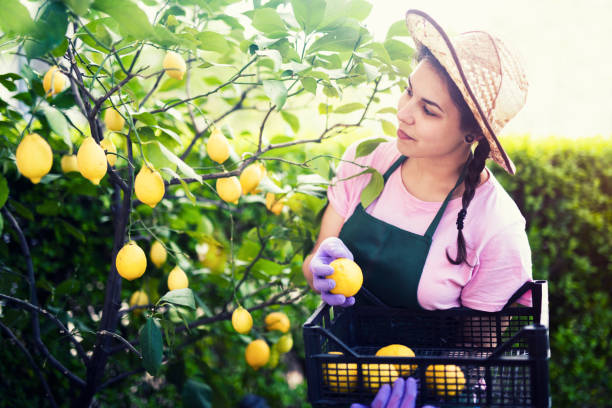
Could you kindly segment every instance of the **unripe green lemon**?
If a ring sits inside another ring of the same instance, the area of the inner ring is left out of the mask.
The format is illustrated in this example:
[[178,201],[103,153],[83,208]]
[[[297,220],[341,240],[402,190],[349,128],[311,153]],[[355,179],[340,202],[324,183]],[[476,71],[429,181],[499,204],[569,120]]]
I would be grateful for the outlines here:
[[270,350],[270,354],[268,362],[265,367],[272,369],[276,368],[279,362],[280,358],[280,354],[276,347],[272,347]]
[[25,136],[17,147],[16,154],[16,162],[19,172],[24,176],[30,179],[32,183],[36,184],[49,172],[52,166],[53,156],[51,148],[47,142],[39,134],[32,133]]
[[182,80],[184,75],[186,71],[186,64],[182,56],[177,53],[172,51],[168,51],[165,56],[162,65],[167,75],[178,80]]
[[113,131],[121,131],[125,124],[125,120],[113,107],[106,109],[104,117],[104,121],[106,126],[108,130]]
[[235,330],[239,333],[244,334],[248,333],[251,329],[253,324],[253,320],[251,314],[244,308],[240,305],[232,314],[232,325]]
[[293,339],[291,333],[287,333],[280,337],[275,346],[279,353],[286,353],[290,351],[292,349],[293,345]]
[[150,251],[150,258],[157,268],[159,268],[166,262],[167,256],[167,252],[163,244],[159,241],[155,241],[152,245]]
[[118,253],[116,259],[116,267],[120,276],[130,281],[141,277],[145,272],[147,263],[145,253],[133,240],[124,245]]
[[268,363],[270,356],[270,349],[268,345],[263,339],[258,339],[251,342],[247,347],[245,351],[245,357],[247,364],[256,370],[264,366]]
[[171,271],[168,277],[167,281],[167,285],[170,291],[179,289],[183,289],[188,287],[188,278],[184,271],[178,266],[175,266]]
[[79,172],[77,161],[77,157],[74,153],[73,155],[66,155],[62,156],[61,161],[61,166],[62,170],[64,173],[73,172]]
[[77,162],[80,173],[94,184],[99,185],[100,181],[106,173],[107,169],[107,160],[104,150],[95,141],[91,136],[83,141],[77,153]]
[[222,163],[226,161],[229,157],[230,153],[230,147],[229,143],[227,139],[219,129],[215,129],[211,134],[208,139],[206,149],[208,154],[211,159],[218,163]]
[[113,142],[109,137],[103,139],[100,143],[100,145],[106,153],[107,160],[110,165],[110,166],[114,166],[116,162],[117,158],[116,153],[118,152],[117,151],[116,147]]
[[148,205],[152,208],[154,208],[158,202],[162,199],[165,193],[165,187],[161,174],[145,165],[144,164],[135,179],[135,193],[137,198],[142,202]]
[[61,92],[65,88],[66,82],[66,77],[59,71],[57,66],[52,66],[46,73],[43,78],[43,86],[46,96],[52,96]]
[[239,181],[236,176],[232,176],[227,178],[221,178],[217,179],[216,184],[216,188],[217,192],[222,200],[236,204],[237,204],[242,192],[242,189]]

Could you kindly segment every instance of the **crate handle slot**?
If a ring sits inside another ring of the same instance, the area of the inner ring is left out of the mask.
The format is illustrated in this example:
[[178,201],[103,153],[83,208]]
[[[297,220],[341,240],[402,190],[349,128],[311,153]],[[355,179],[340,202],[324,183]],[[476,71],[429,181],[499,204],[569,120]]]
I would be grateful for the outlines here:
[[354,352],[352,349],[345,345],[343,341],[341,340],[328,330],[322,327],[318,326],[313,326],[312,328],[320,332],[326,336],[331,340],[334,342],[345,352],[356,358],[360,357],[360,355]]

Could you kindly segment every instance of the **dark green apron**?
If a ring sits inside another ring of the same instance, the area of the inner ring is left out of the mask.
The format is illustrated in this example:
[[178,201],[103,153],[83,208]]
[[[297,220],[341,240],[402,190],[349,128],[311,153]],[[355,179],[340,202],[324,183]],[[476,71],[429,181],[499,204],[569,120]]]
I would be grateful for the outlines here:
[[[415,310],[422,310],[417,298],[418,285],[431,244],[433,235],[438,225],[454,191],[462,183],[467,166],[467,162],[454,188],[450,191],[426,232],[424,236],[419,235],[399,228],[374,217],[367,213],[360,203],[341,229],[339,237],[353,254],[355,262],[361,267],[364,277],[363,287],[376,298],[387,306],[405,308]],[[407,156],[402,156],[384,173],[384,182],[386,183],[391,174],[406,160]],[[358,294],[357,302],[373,303]]]

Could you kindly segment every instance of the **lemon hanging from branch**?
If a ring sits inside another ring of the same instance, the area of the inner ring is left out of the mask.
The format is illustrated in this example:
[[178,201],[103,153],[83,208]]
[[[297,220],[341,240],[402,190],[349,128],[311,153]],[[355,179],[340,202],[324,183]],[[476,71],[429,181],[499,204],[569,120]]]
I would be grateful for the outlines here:
[[124,245],[118,253],[116,259],[116,267],[120,276],[130,281],[141,277],[145,272],[147,263],[145,253],[133,240]]
[[122,130],[125,124],[125,120],[113,107],[106,109],[104,117],[104,121],[106,126],[108,130],[117,132]]
[[152,245],[150,251],[150,258],[157,268],[159,268],[166,262],[167,258],[167,252],[163,244],[159,241],[155,241]]
[[117,152],[116,146],[114,144],[112,140],[108,137],[103,139],[100,143],[100,145],[106,153],[107,160],[110,165],[110,166],[114,166],[116,162],[117,158],[116,154]]
[[[130,308],[137,306],[145,306],[149,304],[149,299],[147,294],[143,291],[135,291],[130,298],[129,302]],[[139,309],[134,309],[134,314],[139,314],[143,310]]]
[[94,184],[99,185],[100,181],[106,173],[107,169],[107,161],[105,152],[95,141],[92,137],[89,137],[84,140],[79,149],[77,155],[77,162],[80,173]]
[[265,318],[266,329],[269,331],[277,330],[283,333],[287,333],[290,328],[290,321],[288,317],[285,313],[281,312],[273,312],[268,314]]
[[241,173],[239,178],[242,189],[242,194],[245,195],[250,193],[254,191],[257,187],[265,175],[266,171],[264,166],[260,163],[253,163],[245,168],[243,172]]
[[235,175],[230,177],[217,179],[216,184],[216,188],[217,192],[222,200],[232,203],[237,204],[242,192],[242,189],[239,180]]
[[178,266],[175,266],[170,273],[167,280],[167,285],[170,291],[179,289],[183,289],[188,287],[188,278],[184,271]]
[[66,78],[59,70],[57,66],[52,66],[46,73],[43,78],[43,86],[46,97],[55,95],[59,93],[65,88],[66,84]]
[[61,159],[61,166],[62,172],[66,173],[71,172],[79,172],[77,161],[77,157],[74,153],[73,155],[64,155]]
[[214,161],[220,164],[224,162],[229,158],[230,152],[230,147],[229,143],[227,139],[219,129],[215,129],[211,134],[207,142],[206,148],[208,156]]
[[245,357],[247,364],[255,370],[257,370],[267,364],[270,357],[270,349],[268,345],[265,341],[266,340],[258,339],[251,342],[247,347],[245,351]]
[[167,75],[173,78],[178,80],[182,80],[184,75],[186,71],[186,65],[185,61],[181,55],[177,53],[172,51],[168,51],[165,56],[162,65]]
[[161,201],[165,193],[165,186],[161,175],[156,171],[144,164],[135,179],[135,193],[137,198],[142,202],[148,205],[153,209],[159,201]]
[[248,333],[251,329],[253,325],[253,320],[251,314],[244,308],[240,305],[232,314],[232,325],[235,330],[240,334],[244,334]]
[[53,156],[51,148],[47,142],[39,134],[32,133],[25,136],[18,146],[16,152],[16,162],[19,172],[24,176],[30,179],[32,183],[37,184],[51,169],[53,160]]

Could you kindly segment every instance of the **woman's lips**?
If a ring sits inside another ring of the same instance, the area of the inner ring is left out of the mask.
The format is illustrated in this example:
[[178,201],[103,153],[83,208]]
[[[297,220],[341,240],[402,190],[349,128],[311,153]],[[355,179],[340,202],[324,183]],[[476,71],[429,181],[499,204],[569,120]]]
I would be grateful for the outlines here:
[[400,129],[398,129],[397,134],[397,135],[399,139],[408,140],[416,140],[409,136],[404,132]]

